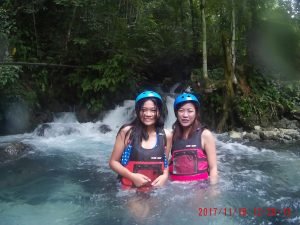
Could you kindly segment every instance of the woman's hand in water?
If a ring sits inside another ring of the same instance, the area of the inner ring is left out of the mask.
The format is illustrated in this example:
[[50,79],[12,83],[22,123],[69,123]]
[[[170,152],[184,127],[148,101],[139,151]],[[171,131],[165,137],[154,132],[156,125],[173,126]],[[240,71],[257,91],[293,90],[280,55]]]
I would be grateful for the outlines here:
[[161,175],[154,180],[151,184],[153,187],[160,187],[164,185],[168,179],[168,174],[165,173]]
[[211,185],[214,185],[218,184],[218,179],[219,181],[218,176],[219,175],[213,175],[215,176],[211,175],[210,174],[209,180]]
[[145,185],[149,183],[150,181],[151,183],[151,179],[146,176],[142,174],[136,173],[132,173],[131,178],[132,181],[136,187],[140,187]]

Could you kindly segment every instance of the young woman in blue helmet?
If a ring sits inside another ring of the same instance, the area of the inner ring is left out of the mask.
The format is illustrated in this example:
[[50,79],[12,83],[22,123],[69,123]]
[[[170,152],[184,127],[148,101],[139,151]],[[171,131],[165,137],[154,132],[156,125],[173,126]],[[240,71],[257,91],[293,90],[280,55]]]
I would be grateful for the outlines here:
[[137,187],[148,186],[161,186],[168,180],[168,157],[170,149],[171,139],[171,134],[163,128],[164,124],[162,106],[163,104],[161,96],[157,93],[153,91],[145,91],[136,96],[135,104],[136,118],[131,123],[123,125],[118,132],[109,163],[111,169],[120,175],[121,181],[124,185]]
[[218,178],[217,165],[216,149],[214,136],[212,134],[208,129],[201,127],[199,115],[199,110],[200,104],[196,96],[190,93],[183,93],[176,97],[174,104],[174,111],[177,119],[173,126],[173,133],[171,154],[171,158],[169,166],[170,176],[171,180],[176,181],[190,181],[207,180],[209,177],[212,184],[216,183]]

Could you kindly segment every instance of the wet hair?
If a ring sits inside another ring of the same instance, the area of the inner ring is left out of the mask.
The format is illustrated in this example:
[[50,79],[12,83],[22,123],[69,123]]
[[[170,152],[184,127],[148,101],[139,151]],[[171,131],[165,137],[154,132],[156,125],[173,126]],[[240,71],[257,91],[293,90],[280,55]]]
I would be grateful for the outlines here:
[[128,126],[132,127],[126,132],[124,142],[129,134],[130,136],[130,140],[132,136],[133,137],[141,143],[144,138],[144,140],[148,140],[149,136],[147,132],[146,127],[142,122],[140,118],[140,112],[143,106],[146,101],[150,100],[153,102],[157,109],[156,116],[156,120],[155,127],[160,130],[164,128],[164,118],[165,118],[163,110],[162,102],[157,99],[158,98],[150,97],[151,98],[146,98],[141,100],[137,102],[135,106],[136,118],[131,122],[127,124],[124,124],[119,130],[117,134],[118,135],[123,128]]
[[196,113],[196,115],[195,119],[191,125],[192,128],[188,135],[188,138],[190,138],[195,131],[201,127],[199,111],[199,107],[194,102],[190,101],[186,102],[184,102],[178,105],[175,112],[177,118],[175,122],[172,126],[173,132],[172,142],[173,142],[178,139],[182,139],[183,137],[183,128],[178,119],[178,111],[183,105],[187,103],[191,103],[194,105]]

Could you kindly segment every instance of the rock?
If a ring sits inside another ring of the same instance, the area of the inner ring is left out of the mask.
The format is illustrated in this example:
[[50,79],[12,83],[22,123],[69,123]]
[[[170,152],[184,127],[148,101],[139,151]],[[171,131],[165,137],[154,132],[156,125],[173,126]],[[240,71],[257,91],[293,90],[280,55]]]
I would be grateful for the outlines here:
[[0,162],[3,162],[9,160],[14,160],[19,158],[30,151],[33,148],[29,145],[25,144],[21,142],[15,142],[17,143],[12,143],[6,146],[4,149],[0,151]]
[[41,124],[43,123],[47,123],[53,121],[53,115],[50,111],[47,111],[43,112],[36,112],[33,116],[32,114],[31,122],[35,125]]
[[280,133],[284,134],[284,136],[289,136],[293,139],[297,139],[300,134],[297,130],[293,129],[279,129]]
[[288,135],[284,135],[283,138],[285,140],[291,141],[293,138],[292,137]]
[[281,139],[280,142],[286,144],[290,144],[292,141],[284,139]]
[[70,135],[76,133],[80,133],[76,128],[70,127],[65,127],[63,131],[62,130],[61,135]]
[[242,137],[245,139],[251,140],[252,141],[256,140],[260,140],[260,136],[258,134],[252,133],[247,133]]
[[39,126],[38,127],[35,132],[36,132],[36,135],[39,136],[45,136],[45,131],[46,129],[50,129],[52,127],[48,124],[43,124]]
[[234,131],[230,131],[229,134],[230,138],[235,139],[242,139],[242,134],[239,132]]
[[261,130],[254,130],[250,133],[256,134],[256,135],[260,136],[260,134]]
[[99,127],[99,131],[104,134],[108,132],[111,132],[112,130],[108,125],[104,124],[103,124]]
[[[92,112],[86,108],[82,106],[79,106],[75,111],[76,117],[79,123],[84,123],[92,121],[96,121],[100,119],[102,115],[100,114],[104,113],[102,114],[106,113],[104,111],[99,114],[98,112]],[[101,116],[100,117],[100,118],[97,117]]]
[[257,126],[254,126],[254,130],[259,131],[261,131],[261,127],[259,125],[255,125]]
[[284,118],[279,121],[275,123],[274,122],[274,126],[278,128],[293,129],[298,129],[298,127],[299,125],[297,120],[289,120],[285,118]]
[[270,124],[266,127],[258,125],[254,125],[251,127],[255,128],[250,132],[244,132],[230,131],[228,135],[229,135],[230,138],[235,139],[246,139],[250,141],[255,141],[259,140],[264,141],[268,141],[270,140],[279,142],[284,143],[291,143],[300,140],[300,135],[299,122],[295,120],[289,120],[285,118],[284,118],[279,121],[275,123],[274,122],[272,127]]
[[300,107],[297,108],[297,109],[291,112],[293,117],[295,117],[293,118],[299,121],[300,121]]
[[261,131],[259,134],[260,138],[263,140],[272,140],[270,139],[276,140],[277,138],[278,132],[270,130],[268,131]]
[[287,124],[289,125],[285,128],[290,129],[298,129],[299,127],[299,125],[296,125],[299,123],[296,121],[292,122],[294,123]]
[[299,131],[294,129],[275,128],[271,129],[270,127],[270,130],[264,130],[259,132],[259,135],[262,140],[271,140],[280,141],[285,143],[290,142],[297,140],[299,140],[300,136],[300,135]]
[[64,135],[79,134],[80,132],[79,130],[71,125],[67,124],[59,124],[61,125],[53,124],[44,124],[40,125],[36,128],[35,133],[37,136],[50,137],[54,137]]
[[243,131],[243,128],[239,127],[241,128],[236,128],[237,133],[238,132],[243,133],[244,129]]

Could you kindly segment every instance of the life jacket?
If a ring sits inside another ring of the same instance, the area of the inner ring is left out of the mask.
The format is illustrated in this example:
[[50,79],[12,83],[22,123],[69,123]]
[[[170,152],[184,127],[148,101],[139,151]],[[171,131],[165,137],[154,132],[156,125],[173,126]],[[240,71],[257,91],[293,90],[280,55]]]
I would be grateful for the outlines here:
[[[159,176],[163,174],[164,168],[168,166],[165,154],[166,139],[164,130],[156,130],[157,136],[157,141],[155,146],[151,149],[147,149],[143,148],[137,139],[133,135],[132,139],[130,138],[129,142],[131,145],[131,150],[129,154],[129,160],[125,166],[128,170],[134,173],[139,173],[144,175],[150,178],[152,181],[143,186],[151,186],[151,182],[153,181]],[[123,185],[134,186],[133,182],[131,180],[121,176],[121,181]],[[123,159],[123,154],[122,157]]]
[[206,152],[202,149],[201,138],[202,133],[202,129],[198,128],[190,138],[185,140],[181,139],[175,140],[172,146],[171,153],[171,158],[169,166],[170,179],[174,181],[192,181],[208,179],[208,164]]

